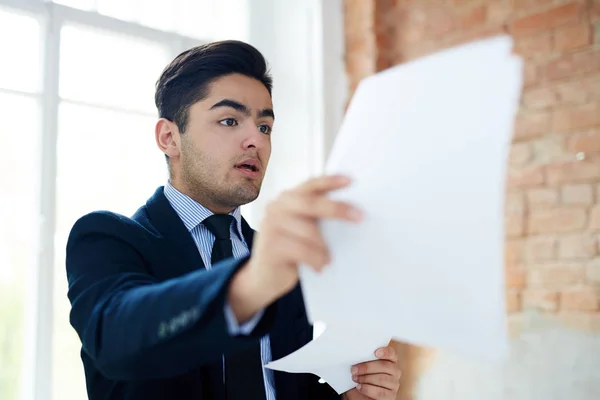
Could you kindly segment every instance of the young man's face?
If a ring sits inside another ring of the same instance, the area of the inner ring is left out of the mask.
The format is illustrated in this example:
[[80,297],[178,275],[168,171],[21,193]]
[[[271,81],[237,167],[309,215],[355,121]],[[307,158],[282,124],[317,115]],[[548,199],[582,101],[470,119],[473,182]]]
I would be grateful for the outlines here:
[[250,202],[258,197],[271,152],[271,132],[274,121],[272,100],[267,89],[260,81],[238,74],[233,74],[220,78],[211,84],[208,97],[190,106],[186,131],[174,140],[180,141],[180,157],[177,174],[191,195],[206,202],[205,206],[218,209],[231,209]]

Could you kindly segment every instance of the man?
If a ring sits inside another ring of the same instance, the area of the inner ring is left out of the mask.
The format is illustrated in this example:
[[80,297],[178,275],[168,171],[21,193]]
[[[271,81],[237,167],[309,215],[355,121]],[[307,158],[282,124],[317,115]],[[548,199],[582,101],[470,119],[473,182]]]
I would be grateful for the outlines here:
[[[167,157],[170,179],[130,218],[108,212],[93,212],[75,222],[68,240],[66,262],[72,323],[82,342],[82,356],[90,399],[262,399],[275,400],[340,398],[330,387],[311,374],[287,374],[262,368],[265,363],[293,352],[311,340],[313,331],[307,320],[296,268],[302,262],[320,271],[328,262],[328,251],[318,228],[318,219],[334,218],[356,223],[361,214],[350,205],[329,200],[325,194],[350,184],[344,177],[320,177],[282,195],[268,207],[258,236],[241,217],[239,207],[257,198],[270,156],[274,115],[271,97],[272,84],[263,56],[254,48],[242,42],[226,41],[197,47],[180,54],[163,72],[157,83],[155,99],[160,118],[155,129],[156,144]],[[358,365],[351,370],[358,387],[342,395],[346,399],[395,399],[400,376],[393,347],[378,349],[378,360]]]

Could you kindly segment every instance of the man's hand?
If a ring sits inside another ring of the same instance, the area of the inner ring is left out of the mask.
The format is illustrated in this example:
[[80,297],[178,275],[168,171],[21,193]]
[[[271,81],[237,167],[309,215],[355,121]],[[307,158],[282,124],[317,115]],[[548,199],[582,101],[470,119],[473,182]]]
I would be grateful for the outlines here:
[[342,398],[345,400],[395,400],[398,392],[401,372],[397,364],[397,356],[394,348],[390,346],[378,349],[375,353],[378,360],[358,364],[352,367],[353,380],[357,383],[357,387],[345,393]]
[[296,188],[285,192],[277,199],[268,205],[260,229],[260,233],[255,236],[252,255],[248,263],[234,276],[229,291],[229,301],[238,321],[243,321],[259,310],[290,291],[298,283],[298,265],[303,263],[320,272],[330,261],[330,254],[319,229],[318,222],[323,219],[334,219],[353,222],[361,221],[361,213],[349,204],[332,200],[327,197],[328,193],[348,186],[350,182],[349,178],[338,176],[325,176],[310,180]]

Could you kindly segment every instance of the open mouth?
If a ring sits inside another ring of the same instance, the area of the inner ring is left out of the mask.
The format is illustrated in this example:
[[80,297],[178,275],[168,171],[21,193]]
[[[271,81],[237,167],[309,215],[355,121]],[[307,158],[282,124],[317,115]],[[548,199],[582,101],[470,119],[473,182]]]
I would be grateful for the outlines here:
[[256,166],[249,164],[240,164],[236,166],[236,168],[244,170],[246,170],[254,172],[258,172],[258,168]]
[[260,170],[260,165],[258,159],[250,157],[241,161],[241,162],[235,165],[235,169],[236,168],[247,173],[255,174],[259,172]]

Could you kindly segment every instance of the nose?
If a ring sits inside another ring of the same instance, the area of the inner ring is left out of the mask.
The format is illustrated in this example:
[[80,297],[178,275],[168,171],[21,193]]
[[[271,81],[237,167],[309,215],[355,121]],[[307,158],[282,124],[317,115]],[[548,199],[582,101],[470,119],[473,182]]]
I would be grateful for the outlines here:
[[242,143],[242,147],[244,150],[253,149],[253,148],[258,150],[262,149],[265,145],[266,141],[268,141],[268,135],[262,133],[257,129],[259,128],[255,126],[245,130],[244,137]]

